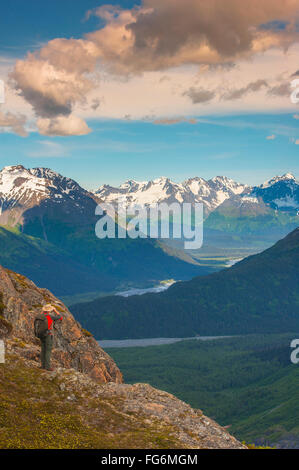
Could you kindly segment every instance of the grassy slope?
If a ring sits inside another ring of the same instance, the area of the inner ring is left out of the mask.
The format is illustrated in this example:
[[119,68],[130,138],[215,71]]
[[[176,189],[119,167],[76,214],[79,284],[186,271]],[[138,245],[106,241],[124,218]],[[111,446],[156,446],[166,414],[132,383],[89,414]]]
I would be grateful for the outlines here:
[[181,444],[174,438],[170,436],[170,427],[164,426],[157,426],[142,419],[138,421],[129,419],[121,411],[121,405],[120,400],[116,403],[114,398],[89,398],[88,390],[80,390],[74,398],[75,402],[67,400],[68,392],[60,389],[59,379],[50,380],[46,373],[38,369],[28,366],[14,355],[9,355],[6,363],[0,365],[0,388],[1,392],[0,411],[0,449],[78,449],[159,448],[177,448]]
[[277,444],[279,440],[284,439],[290,443],[295,442],[299,445],[299,428],[298,424],[299,410],[299,366],[290,363],[290,341],[299,335],[294,334],[239,337],[208,342],[196,341],[186,341],[170,345],[140,348],[110,349],[109,353],[117,362],[123,373],[126,382],[146,381],[154,386],[172,393],[195,407],[200,407],[204,413],[213,418],[222,425],[230,425],[230,432],[242,441],[272,444]]
[[299,318],[298,314],[299,300],[298,282],[299,278],[299,229],[297,229],[265,252],[245,259],[232,267],[205,277],[197,277],[189,281],[178,283],[169,288],[166,292],[125,298],[114,296],[102,298],[85,304],[77,304],[71,308],[72,312],[81,323],[99,339],[143,338],[148,337],[171,336],[214,335],[260,333],[275,333],[291,331],[299,328]]

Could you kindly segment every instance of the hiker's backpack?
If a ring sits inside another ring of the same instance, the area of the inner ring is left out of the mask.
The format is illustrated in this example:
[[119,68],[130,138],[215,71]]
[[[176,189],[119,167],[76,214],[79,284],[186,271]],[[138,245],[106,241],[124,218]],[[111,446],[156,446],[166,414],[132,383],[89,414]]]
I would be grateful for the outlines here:
[[46,315],[44,314],[39,314],[35,317],[34,324],[34,333],[37,338],[41,339],[45,337],[47,333],[48,329],[48,320]]

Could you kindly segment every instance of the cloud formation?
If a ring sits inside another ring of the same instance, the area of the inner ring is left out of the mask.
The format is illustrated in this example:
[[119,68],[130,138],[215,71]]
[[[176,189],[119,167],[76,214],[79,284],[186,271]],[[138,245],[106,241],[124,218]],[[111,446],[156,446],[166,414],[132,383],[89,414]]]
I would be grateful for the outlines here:
[[222,95],[222,99],[225,100],[234,100],[242,98],[242,97],[251,92],[255,92],[260,91],[263,87],[268,87],[268,83],[264,80],[261,79],[250,83],[246,86],[238,89],[234,89],[227,91]]
[[[247,0],[245,7],[245,1],[235,0],[143,0],[140,6],[127,9],[110,5],[104,5],[87,13],[87,20],[90,15],[97,15],[101,20],[102,28],[85,35],[83,39],[70,39],[58,38],[50,41],[39,50],[28,54],[25,59],[17,61],[11,76],[15,89],[32,107],[38,120],[37,125],[40,132],[47,135],[82,135],[91,132],[86,123],[76,115],[78,107],[88,104],[87,96],[99,85],[97,66],[111,73],[128,78],[147,72],[161,71],[186,65],[199,65],[203,67],[231,67],[238,61],[250,58],[258,53],[275,47],[284,50],[299,40],[299,34],[297,26],[299,19],[299,0]],[[216,96],[216,91],[188,84],[189,89],[182,94],[189,97],[194,104],[208,103]],[[236,100],[249,93],[258,91],[267,85],[265,80],[255,80],[245,87],[229,90],[222,95],[223,100]],[[280,85],[268,90],[272,96],[286,96],[286,88]],[[95,97],[89,108],[94,112],[103,104]],[[278,29],[277,20],[283,26]]]
[[[101,52],[101,58],[117,72],[132,73],[165,69],[186,64],[225,64],[273,47],[286,48],[298,39],[296,24],[298,17],[299,0],[251,0],[246,2],[238,0],[183,0],[143,0],[141,7],[136,7],[131,10],[122,10],[108,5],[99,8],[95,12],[102,20],[106,21],[106,26],[100,30],[86,36],[95,43]],[[276,20],[284,23],[284,28],[276,28]]]
[[84,104],[86,100],[86,94],[96,86],[96,82],[86,75],[94,70],[98,56],[97,50],[93,43],[84,40],[64,39],[56,39],[51,41],[39,51],[27,55],[26,59],[17,61],[10,77],[14,82],[17,90],[32,106],[36,114],[40,118],[38,127],[49,135],[54,135],[54,128],[60,132],[56,135],[71,135],[69,131],[78,132],[80,136],[88,130],[87,124],[83,125],[82,119],[71,116],[73,108],[76,104]]
[[268,95],[276,96],[278,97],[282,96],[286,96],[290,97],[292,91],[290,82],[283,82],[279,84],[272,87],[268,90]]
[[68,136],[75,135],[80,136],[88,134],[92,131],[88,126],[84,120],[74,115],[70,115],[68,116],[60,116],[51,119],[47,118],[39,118],[37,121],[37,126],[40,134],[50,136]]
[[191,87],[181,95],[186,96],[188,96],[194,104],[204,103],[208,103],[209,102],[215,97],[216,93],[213,91],[205,89],[201,87],[197,88],[195,87]]
[[83,40],[65,39],[56,39],[51,41],[38,52],[28,54],[26,60],[17,60],[13,71],[10,77],[16,82],[16,87],[20,93],[32,106],[38,116],[50,118],[59,115],[67,115],[71,113],[73,105],[78,102],[83,104],[86,99],[86,94],[93,88],[94,84],[85,74],[93,71],[95,66],[97,57],[96,50],[93,44]]
[[28,133],[25,128],[26,118],[26,116],[22,115],[16,115],[12,113],[8,112],[4,113],[5,112],[0,111],[0,128],[7,128],[17,134],[23,137],[27,137]]

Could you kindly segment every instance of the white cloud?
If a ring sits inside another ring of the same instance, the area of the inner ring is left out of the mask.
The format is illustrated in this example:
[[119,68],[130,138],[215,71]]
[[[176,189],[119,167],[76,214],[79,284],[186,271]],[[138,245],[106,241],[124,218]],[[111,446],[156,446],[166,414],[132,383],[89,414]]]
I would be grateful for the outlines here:
[[[130,10],[106,5],[87,13],[87,18],[92,14],[98,15],[105,24],[102,28],[86,35],[81,39],[54,39],[15,63],[11,76],[19,96],[11,89],[4,110],[15,114],[22,112],[30,119],[37,118],[37,126],[40,133],[46,135],[84,135],[91,132],[85,120],[96,118],[123,118],[128,115],[133,119],[141,119],[144,115],[154,116],[155,120],[174,121],[179,115],[186,119],[192,116],[232,112],[289,110],[292,106],[289,99],[289,78],[298,69],[299,35],[295,26],[299,12],[299,0],[250,0],[244,9],[244,3],[239,0],[162,0],[143,0],[141,7],[135,7]],[[286,28],[276,28],[274,19],[286,23]],[[7,72],[12,64],[0,62],[0,72],[2,65]]]
[[[128,11],[109,5],[105,5],[95,10],[95,14],[107,23],[105,27],[87,35],[88,39],[96,44],[105,63],[118,73],[136,73],[166,69],[187,64],[225,64],[249,57],[274,47],[285,49],[299,39],[295,24],[298,17],[299,0],[249,0],[244,7],[244,1],[236,0],[184,0],[143,0],[141,6]],[[282,29],[274,26],[277,19],[289,26]]]
[[39,131],[41,135],[56,136],[66,136],[77,135],[77,136],[89,134],[91,131],[88,126],[84,120],[74,115],[70,115],[68,116],[59,116],[55,118],[51,119],[47,118],[39,118],[37,121],[37,126]]
[[16,115],[12,113],[8,112],[4,112],[0,111],[0,129],[2,128],[3,131],[8,131],[13,132],[25,138],[28,134],[27,130],[25,129],[26,117],[27,116],[21,115]]

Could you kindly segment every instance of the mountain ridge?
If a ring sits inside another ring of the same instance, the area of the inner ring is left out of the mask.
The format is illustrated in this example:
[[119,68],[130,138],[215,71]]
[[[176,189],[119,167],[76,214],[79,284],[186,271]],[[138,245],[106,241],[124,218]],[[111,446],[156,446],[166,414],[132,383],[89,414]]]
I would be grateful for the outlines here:
[[[202,272],[206,273],[211,269],[200,266],[195,262],[190,263],[184,253],[172,250],[167,251],[154,239],[107,239],[101,240],[95,236],[95,226],[99,219],[95,212],[98,202],[96,196],[85,190],[72,179],[64,177],[49,169],[38,168],[27,170],[20,165],[5,168],[0,173],[0,202],[2,209],[0,216],[1,231],[0,236],[3,249],[0,255],[0,262],[8,268],[14,268],[33,278],[38,283],[42,282],[50,287],[59,295],[70,295],[89,292],[113,291],[117,287],[126,287],[125,283],[154,280],[154,282],[175,277],[184,279]],[[39,277],[39,271],[44,272],[44,264],[48,259],[51,269],[48,280],[45,276]],[[90,282],[90,289],[86,281],[82,282],[82,291],[74,290],[74,286],[79,289],[77,277],[85,276]],[[62,259],[66,260],[68,275],[64,278]],[[31,269],[30,253],[33,257],[35,269]],[[147,263],[139,265],[142,258]],[[21,258],[25,266],[18,262]],[[49,253],[53,255],[49,262]],[[13,236],[10,229],[15,229]],[[18,257],[14,256],[18,251]]]
[[158,337],[188,337],[198,335],[214,336],[259,333],[269,333],[288,332],[299,328],[298,308],[299,304],[298,290],[299,274],[299,227],[285,238],[261,253],[244,259],[230,268],[202,277],[196,277],[189,281],[180,282],[170,286],[168,290],[161,293],[127,297],[106,297],[84,304],[78,304],[70,307],[75,317],[94,333],[97,339],[116,339]]
[[[258,186],[252,186],[237,182],[225,176],[217,176],[208,180],[197,176],[187,179],[180,183],[175,182],[167,177],[161,177],[153,180],[140,182],[135,180],[129,180],[116,187],[105,184],[101,186],[93,193],[99,197],[103,202],[117,203],[119,198],[126,198],[125,204],[150,204],[162,202],[180,202],[203,203],[207,215],[218,207],[225,201],[235,196],[256,198],[259,189],[264,190],[277,184],[288,185],[292,183],[299,188],[299,182],[291,173],[287,173],[281,176],[277,176]],[[296,192],[296,207],[299,208],[299,197]],[[263,193],[259,192],[260,197],[263,199]],[[282,192],[286,189],[282,187]]]

